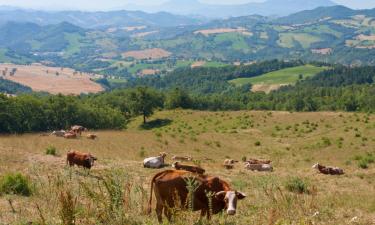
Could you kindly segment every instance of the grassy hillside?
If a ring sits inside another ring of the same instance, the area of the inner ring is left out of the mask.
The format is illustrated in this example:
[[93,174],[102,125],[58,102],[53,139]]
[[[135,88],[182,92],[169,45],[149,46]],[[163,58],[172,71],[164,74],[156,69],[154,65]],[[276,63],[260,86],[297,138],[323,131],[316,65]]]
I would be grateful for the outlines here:
[[[375,166],[372,162],[374,154],[375,117],[362,114],[338,113],[327,113],[252,112],[248,111],[229,112],[166,111],[157,113],[152,119],[160,119],[158,128],[147,130],[140,129],[141,118],[135,119],[126,131],[89,131],[99,135],[99,140],[92,141],[83,137],[77,140],[67,140],[50,136],[45,137],[38,134],[32,134],[0,137],[0,174],[18,171],[27,176],[31,184],[33,193],[31,197],[21,197],[14,195],[0,195],[0,221],[6,224],[21,224],[27,222],[58,224],[73,214],[78,224],[132,224],[136,225],[157,224],[156,216],[154,212],[149,217],[146,213],[151,177],[160,170],[143,169],[142,161],[145,157],[157,155],[161,151],[169,152],[166,163],[172,163],[171,158],[174,154],[192,156],[195,163],[205,168],[208,174],[218,176],[230,182],[232,187],[247,194],[247,198],[238,202],[238,211],[236,216],[230,217],[219,215],[214,216],[211,224],[294,224],[333,224],[346,224],[353,219],[359,224],[372,224],[375,212],[373,177]],[[225,170],[222,166],[224,159],[231,158],[239,160],[244,157],[269,159],[273,161],[274,173],[251,172],[244,169],[242,163],[237,164],[233,170]],[[99,158],[91,173],[78,168],[69,169],[65,165],[65,153],[71,149],[90,152]],[[327,176],[319,174],[310,167],[317,162],[343,168],[346,174],[342,176]],[[200,214],[178,212],[173,224],[182,225],[196,224]],[[45,154],[46,148],[52,146],[57,149],[57,156],[49,156]],[[306,192],[302,194],[292,193],[293,187]],[[209,224],[204,221],[198,224]]]
[[270,84],[268,85],[277,84],[293,84],[299,80],[301,74],[303,79],[313,76],[320,72],[324,71],[327,67],[319,67],[311,65],[300,66],[291,68],[283,69],[258,76],[250,78],[240,78],[232,80],[230,82],[237,85],[254,84]]

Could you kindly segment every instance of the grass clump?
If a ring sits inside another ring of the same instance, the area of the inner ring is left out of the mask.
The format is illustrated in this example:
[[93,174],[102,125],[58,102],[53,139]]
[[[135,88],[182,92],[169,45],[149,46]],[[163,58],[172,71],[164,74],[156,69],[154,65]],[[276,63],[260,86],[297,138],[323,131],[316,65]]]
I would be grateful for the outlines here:
[[32,192],[31,189],[30,180],[20,173],[11,173],[5,175],[1,178],[0,179],[0,194],[11,194],[25,196],[30,196]]
[[367,154],[363,156],[359,155],[355,156],[354,158],[357,162],[358,160],[358,167],[363,169],[367,169],[369,166],[369,164],[373,164],[375,161],[375,156],[372,154],[371,153],[367,153]]
[[57,151],[56,147],[52,146],[50,146],[46,148],[45,154],[48,155],[56,156],[57,155]]
[[294,193],[303,194],[303,193],[308,194],[310,193],[308,186],[309,186],[307,181],[301,178],[297,177],[290,177],[285,183],[285,188],[289,191]]

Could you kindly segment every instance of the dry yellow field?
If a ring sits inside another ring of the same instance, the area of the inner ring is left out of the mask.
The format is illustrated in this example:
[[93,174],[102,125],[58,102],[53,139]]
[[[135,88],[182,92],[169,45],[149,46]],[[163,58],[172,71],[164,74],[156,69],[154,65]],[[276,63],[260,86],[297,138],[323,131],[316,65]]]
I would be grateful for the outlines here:
[[[224,112],[178,111],[157,112],[150,121],[160,120],[152,129],[140,129],[141,118],[134,119],[125,131],[89,131],[100,136],[94,141],[84,138],[69,140],[37,134],[0,136],[0,174],[19,171],[29,177],[34,189],[32,197],[22,197],[10,195],[0,195],[0,224],[25,224],[30,221],[39,224],[62,224],[64,209],[72,207],[75,217],[75,224],[157,224],[155,212],[149,217],[146,212],[151,176],[161,170],[143,169],[142,160],[148,156],[154,156],[163,151],[168,152],[167,163],[171,163],[171,155],[186,155],[194,157],[194,163],[205,168],[208,174],[218,176],[230,182],[234,188],[247,194],[247,198],[239,202],[237,215],[230,217],[223,215],[215,215],[211,223],[203,221],[198,223],[199,214],[176,211],[173,224],[222,224],[228,225],[245,224],[375,224],[375,165],[370,163],[368,169],[359,169],[356,159],[369,153],[375,154],[375,116],[371,115],[334,112],[306,113],[272,112],[250,111]],[[244,157],[270,159],[274,168],[272,173],[253,172],[245,170],[242,163],[237,164],[233,170],[226,170],[221,166],[226,157],[240,160]],[[98,162],[89,174],[81,168],[68,169],[65,165],[65,153],[71,149],[89,152],[98,157]],[[342,176],[328,176],[320,174],[310,167],[317,162],[343,168],[346,173]],[[285,183],[293,177],[298,177],[305,181],[310,194],[296,194],[287,190]],[[58,156],[46,156],[45,149],[49,146],[54,146],[58,151]],[[121,193],[119,203],[112,193]],[[73,197],[71,202],[66,196],[68,192]],[[112,202],[120,205],[114,209]]]
[[[0,76],[11,81],[30,87],[34,91],[41,91],[53,94],[73,94],[78,95],[82,93],[97,93],[105,90],[98,84],[91,80],[91,78],[97,78],[101,75],[95,75],[84,73],[75,72],[73,69],[67,68],[61,68],[44,66],[39,64],[27,65],[4,64],[0,64]],[[11,69],[17,69],[14,75],[10,76]]]
[[168,57],[173,53],[171,53],[163,49],[158,48],[154,48],[152,49],[148,49],[136,51],[129,51],[122,54],[123,58],[130,57],[137,59],[158,59]]

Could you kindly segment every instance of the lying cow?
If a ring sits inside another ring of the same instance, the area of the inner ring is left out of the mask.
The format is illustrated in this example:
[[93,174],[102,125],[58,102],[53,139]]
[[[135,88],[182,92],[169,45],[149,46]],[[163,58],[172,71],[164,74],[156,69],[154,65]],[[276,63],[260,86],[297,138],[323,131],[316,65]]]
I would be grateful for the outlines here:
[[336,167],[329,167],[323,166],[318,163],[317,163],[311,168],[318,169],[319,172],[323,174],[330,175],[343,175],[344,173],[343,169]]
[[246,161],[246,163],[253,164],[269,164],[273,161],[269,160],[262,160],[254,159],[250,159]]
[[54,131],[50,134],[55,136],[58,137],[64,137],[64,136],[67,132],[63,130],[59,130],[61,131]]
[[94,134],[89,134],[86,136],[87,138],[88,139],[94,140],[98,138],[98,136]]
[[182,156],[174,156],[173,155],[172,160],[177,161],[192,161],[192,157],[185,156],[181,157]]
[[77,134],[75,133],[74,133],[69,132],[65,133],[63,137],[67,139],[73,139],[77,138]]
[[245,165],[245,169],[251,170],[252,171],[271,172],[273,171],[273,167],[269,164],[254,164],[246,163]]
[[75,126],[72,126],[70,132],[75,133],[79,135],[83,134],[81,133],[83,132],[88,130],[88,129],[82,126],[77,125],[73,125]]
[[75,165],[83,167],[89,169],[94,165],[94,162],[98,159],[89,153],[83,153],[76,151],[69,151],[67,154],[67,161],[66,161],[71,167]]
[[155,157],[151,157],[144,159],[143,164],[145,168],[162,168],[164,165],[165,158],[167,155],[166,153],[162,152],[159,156]]
[[205,170],[204,169],[197,166],[195,166],[183,165],[178,162],[176,162],[172,164],[172,167],[176,169],[177,170],[183,170],[188,171],[193,173],[204,174],[205,172]]
[[[217,177],[212,177],[194,174],[187,171],[179,170],[166,170],[155,175],[151,182],[151,190],[148,209],[148,212],[151,213],[152,199],[152,192],[154,191],[156,198],[156,212],[159,223],[162,223],[162,213],[164,208],[164,213],[168,220],[171,221],[172,210],[177,207],[182,209],[187,210],[189,205],[188,200],[187,177],[200,184],[194,192],[192,199],[193,199],[193,211],[201,211],[201,217],[206,216],[209,220],[211,217],[211,213],[216,214],[226,210],[227,215],[236,215],[237,201],[245,198],[247,196],[242,193],[231,189],[228,183]],[[213,193],[212,201],[208,200],[207,193]],[[211,207],[209,206],[209,202],[211,202]],[[170,193],[175,193],[174,195]]]
[[225,159],[224,164],[223,162],[223,167],[227,169],[232,169],[234,168],[234,164],[239,162],[237,160],[229,159]]

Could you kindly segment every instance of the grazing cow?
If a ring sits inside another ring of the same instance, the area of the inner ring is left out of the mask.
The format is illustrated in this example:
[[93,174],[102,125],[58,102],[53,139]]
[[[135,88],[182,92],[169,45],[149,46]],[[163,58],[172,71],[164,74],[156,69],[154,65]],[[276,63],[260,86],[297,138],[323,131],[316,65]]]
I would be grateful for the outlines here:
[[260,171],[271,172],[273,171],[273,167],[269,164],[255,164],[245,163],[245,169],[251,170],[254,171]]
[[177,170],[183,170],[188,171],[194,173],[203,174],[205,173],[205,169],[201,168],[197,166],[195,166],[183,165],[178,162],[176,162],[172,164],[172,167],[176,169]]
[[318,163],[317,163],[311,168],[318,169],[320,173],[328,175],[343,175],[344,173],[343,169],[336,167],[329,167],[323,166]]
[[[192,211],[201,211],[201,217],[206,216],[209,220],[211,217],[211,213],[216,214],[224,210],[225,208],[227,215],[236,215],[237,201],[246,197],[246,195],[240,192],[231,189],[228,183],[217,177],[212,177],[194,174],[187,171],[179,170],[166,170],[155,175],[151,182],[151,190],[148,209],[148,212],[151,213],[152,197],[153,188],[156,199],[156,212],[159,223],[162,223],[162,214],[164,208],[164,213],[168,220],[171,221],[171,209],[178,208],[186,210],[190,204],[188,199],[189,193],[187,186],[187,179],[197,182],[199,185],[192,195]],[[209,201],[207,192],[212,194],[212,201]],[[209,202],[211,202],[211,207],[209,206]]]
[[77,138],[77,134],[75,133],[67,132],[66,134],[65,132],[64,138],[69,139],[73,139]]
[[64,136],[67,132],[63,130],[59,130],[61,131],[54,131],[50,134],[55,136],[58,137],[64,137]]
[[82,126],[76,125],[74,126],[72,126],[70,132],[71,132],[81,135],[82,133],[83,132],[88,130],[88,129]]
[[174,156],[173,155],[172,160],[177,161],[192,161],[192,157],[184,156],[185,157],[178,156]]
[[94,165],[94,162],[98,159],[89,153],[83,153],[76,151],[69,151],[67,154],[67,161],[66,161],[71,167],[75,165],[83,167],[89,169]]
[[94,134],[89,134],[86,136],[87,138],[88,139],[94,140],[98,138],[98,136]]
[[165,163],[164,162],[165,158],[167,155],[166,153],[162,152],[159,156],[155,157],[151,157],[144,159],[143,164],[145,168],[161,168],[163,167]]
[[246,163],[253,164],[269,164],[273,161],[269,160],[262,160],[254,159],[250,159],[246,161]]

